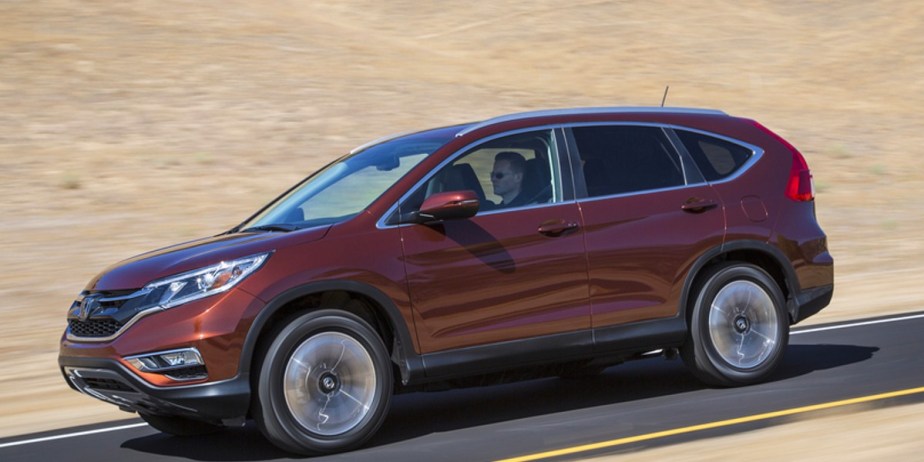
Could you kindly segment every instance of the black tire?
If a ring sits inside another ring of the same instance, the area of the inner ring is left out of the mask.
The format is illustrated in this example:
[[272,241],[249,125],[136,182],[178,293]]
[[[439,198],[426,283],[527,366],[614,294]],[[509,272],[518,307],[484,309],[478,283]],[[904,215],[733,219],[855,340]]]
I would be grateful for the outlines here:
[[729,262],[716,266],[706,272],[694,292],[691,319],[687,339],[681,350],[683,360],[697,378],[711,385],[734,386],[750,384],[766,380],[779,364],[788,343],[789,333],[789,320],[782,291],[775,281],[762,269],[754,265],[737,262]]
[[206,435],[221,431],[224,427],[219,425],[195,420],[177,416],[168,416],[139,413],[140,417],[148,423],[152,427],[161,432],[181,437]]
[[375,433],[385,419],[393,390],[392,366],[382,340],[365,321],[349,313],[333,310],[321,310],[302,315],[290,321],[275,337],[267,350],[259,372],[254,416],[258,426],[267,439],[284,450],[303,455],[316,455],[348,450],[359,446]]

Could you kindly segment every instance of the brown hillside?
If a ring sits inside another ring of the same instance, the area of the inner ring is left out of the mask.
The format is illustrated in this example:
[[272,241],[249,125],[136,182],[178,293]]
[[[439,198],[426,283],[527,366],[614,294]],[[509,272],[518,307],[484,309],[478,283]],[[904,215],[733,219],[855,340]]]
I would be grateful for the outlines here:
[[304,175],[356,145],[388,133],[467,121],[515,111],[556,107],[659,104],[665,84],[671,87],[667,105],[716,108],[762,121],[801,148],[815,173],[818,213],[836,260],[837,288],[834,303],[813,322],[924,308],[924,292],[919,288],[924,262],[924,155],[924,115],[924,10],[917,1],[827,2],[705,0],[697,2],[518,1],[466,3],[391,1],[184,2],[172,0],[82,1],[0,1],[0,310],[5,316],[0,337],[0,436],[128,416],[68,390],[56,368],[56,347],[69,303],[95,273],[113,262],[150,249],[226,230]]

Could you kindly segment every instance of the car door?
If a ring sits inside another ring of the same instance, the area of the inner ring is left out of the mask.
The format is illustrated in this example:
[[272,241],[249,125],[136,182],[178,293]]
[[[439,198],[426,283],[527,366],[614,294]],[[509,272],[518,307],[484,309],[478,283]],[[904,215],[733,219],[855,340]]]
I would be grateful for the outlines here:
[[695,260],[707,250],[722,245],[725,227],[723,208],[718,195],[703,179],[688,157],[675,149],[671,132],[661,127],[629,124],[605,124],[575,127],[569,130],[571,151],[578,153],[573,161],[582,166],[575,169],[588,253],[592,322],[599,342],[605,338],[604,329],[637,322],[677,316],[685,276]]
[[[547,337],[554,340],[554,334],[569,333],[566,342],[591,344],[590,313],[587,301],[587,271],[579,211],[574,200],[569,173],[564,183],[558,151],[561,134],[550,129],[512,134],[488,140],[464,150],[421,185],[419,191],[401,205],[405,209],[418,207],[421,199],[436,192],[465,189],[476,191],[482,207],[475,217],[401,226],[408,286],[420,346],[423,354],[508,341]],[[522,194],[529,194],[531,201],[501,208],[491,177],[497,165],[493,160],[503,152],[523,155],[526,165]]]

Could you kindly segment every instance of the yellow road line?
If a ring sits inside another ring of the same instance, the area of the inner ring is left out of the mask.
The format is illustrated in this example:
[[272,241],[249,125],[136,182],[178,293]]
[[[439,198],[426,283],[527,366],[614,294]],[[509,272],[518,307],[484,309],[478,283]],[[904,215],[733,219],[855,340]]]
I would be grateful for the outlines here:
[[635,436],[622,438],[527,455],[502,460],[497,462],[524,462],[574,454],[633,443],[706,430],[777,418],[810,412],[857,404],[923,393],[924,387],[920,387],[873,395],[795,408],[731,419],[690,426]]

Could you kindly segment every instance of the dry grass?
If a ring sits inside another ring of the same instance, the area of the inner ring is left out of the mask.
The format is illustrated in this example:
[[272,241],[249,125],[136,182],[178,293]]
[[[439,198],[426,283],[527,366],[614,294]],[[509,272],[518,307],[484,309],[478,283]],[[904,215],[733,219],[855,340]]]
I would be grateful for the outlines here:
[[510,1],[451,4],[403,1],[224,2],[0,0],[0,308],[6,319],[0,331],[0,436],[126,415],[67,390],[55,367],[56,346],[70,300],[97,271],[118,260],[153,248],[225,230],[304,175],[357,144],[387,133],[466,121],[519,110],[594,105],[657,105],[665,85],[671,85],[668,105],[712,107],[760,120],[804,150],[819,185],[818,212],[837,262],[837,291],[833,305],[813,322],[924,308],[924,293],[919,289],[924,243],[922,219],[924,120],[924,10],[914,1],[846,2],[704,1],[694,2],[597,2]]

